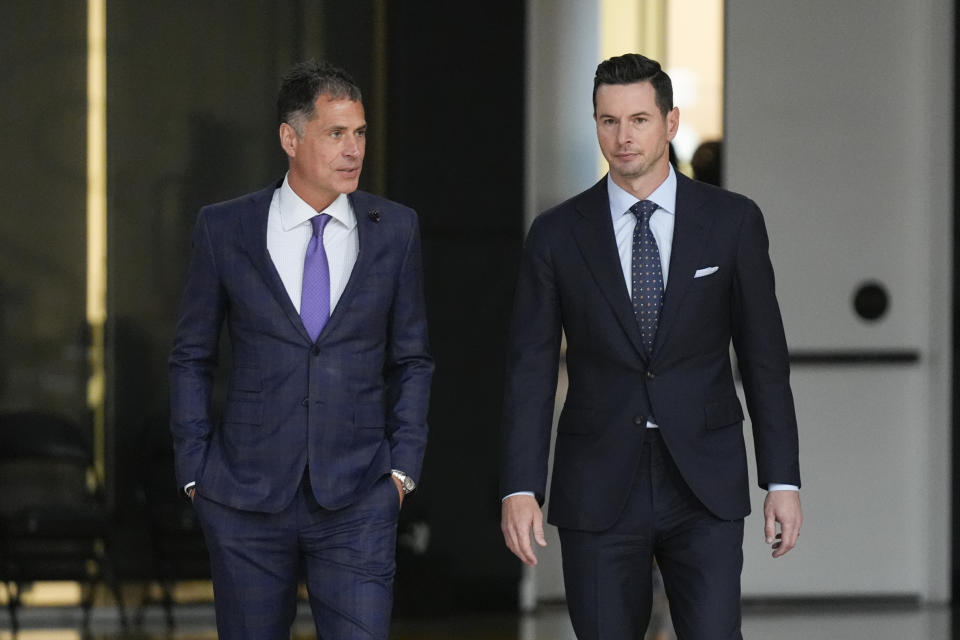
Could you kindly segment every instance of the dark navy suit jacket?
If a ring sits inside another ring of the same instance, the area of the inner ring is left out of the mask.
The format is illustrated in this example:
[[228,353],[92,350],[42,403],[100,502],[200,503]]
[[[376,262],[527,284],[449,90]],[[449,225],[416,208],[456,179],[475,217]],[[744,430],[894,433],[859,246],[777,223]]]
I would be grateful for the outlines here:
[[[181,487],[193,480],[204,497],[243,510],[278,512],[291,502],[308,466],[315,499],[328,510],[347,506],[393,467],[419,479],[427,435],[428,392],[434,364],[428,350],[422,283],[419,229],[413,210],[361,191],[349,195],[358,223],[359,255],[343,294],[316,343],[310,340],[266,249],[267,214],[276,185],[231,201],[202,208],[193,235],[193,249],[170,362],[171,428],[174,436],[176,476]],[[221,418],[214,423],[210,397],[219,339],[224,320],[228,328],[232,359],[228,392]]]
[[[591,188],[536,218],[526,240],[517,288],[508,359],[500,495],[533,490],[541,503],[544,499],[562,329],[566,337],[566,364],[570,386],[558,425],[548,521],[564,528],[599,531],[613,525],[626,502],[639,460],[648,417],[654,419],[686,483],[709,510],[722,519],[740,519],[750,511],[742,409],[735,390],[729,347],[733,339],[753,427],[759,483],[800,484],[796,417],[789,382],[788,356],[761,211],[750,199],[678,176],[675,225],[668,281],[652,355],[646,356],[617,253],[605,178]],[[717,270],[699,278],[696,273],[713,267]]]

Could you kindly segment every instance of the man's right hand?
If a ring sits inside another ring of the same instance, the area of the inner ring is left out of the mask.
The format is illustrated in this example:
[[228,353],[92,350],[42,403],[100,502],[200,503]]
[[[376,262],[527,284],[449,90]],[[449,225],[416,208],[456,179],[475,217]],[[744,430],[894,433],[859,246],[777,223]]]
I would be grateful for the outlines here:
[[543,547],[547,545],[544,533],[542,512],[535,498],[528,495],[517,495],[506,498],[502,503],[501,529],[507,546],[521,561],[530,566],[536,566],[537,560],[531,541],[531,529],[534,538],[539,546]]

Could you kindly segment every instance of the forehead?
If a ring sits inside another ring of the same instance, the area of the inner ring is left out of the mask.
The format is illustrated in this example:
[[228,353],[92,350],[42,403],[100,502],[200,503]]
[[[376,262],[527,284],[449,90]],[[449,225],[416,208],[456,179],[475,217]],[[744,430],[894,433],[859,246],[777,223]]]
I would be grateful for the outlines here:
[[605,84],[598,86],[596,94],[597,114],[620,112],[636,113],[644,111],[652,112],[657,110],[655,90],[649,80],[627,84]]
[[325,95],[321,95],[314,101],[314,116],[310,122],[318,126],[341,126],[349,128],[354,128],[365,124],[365,115],[363,106],[361,102],[343,98],[331,98]]

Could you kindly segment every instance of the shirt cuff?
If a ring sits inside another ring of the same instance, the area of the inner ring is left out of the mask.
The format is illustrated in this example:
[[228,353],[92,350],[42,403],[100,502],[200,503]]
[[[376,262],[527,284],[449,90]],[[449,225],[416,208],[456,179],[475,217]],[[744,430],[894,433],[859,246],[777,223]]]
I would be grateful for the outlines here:
[[190,489],[195,487],[197,482],[193,481],[188,483],[183,487],[183,492],[187,495],[189,496],[189,493]]
[[502,498],[501,502],[502,502],[511,497],[520,495],[524,495],[528,496],[533,497],[535,496],[534,492],[528,491],[522,491],[518,492],[515,492],[507,495]]
[[779,491],[799,491],[799,487],[795,485],[787,484],[773,483],[769,483],[767,488],[768,492]]

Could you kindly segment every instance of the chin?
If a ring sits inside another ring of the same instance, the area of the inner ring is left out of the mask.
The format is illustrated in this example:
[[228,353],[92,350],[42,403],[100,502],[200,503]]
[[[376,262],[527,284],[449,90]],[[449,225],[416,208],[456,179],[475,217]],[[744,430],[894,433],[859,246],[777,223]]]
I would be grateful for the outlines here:
[[359,177],[358,179],[342,182],[339,186],[338,191],[342,193],[351,193],[356,190],[357,190],[359,182]]
[[621,175],[625,178],[632,179],[641,177],[647,174],[649,170],[649,165],[639,163],[621,168]]

